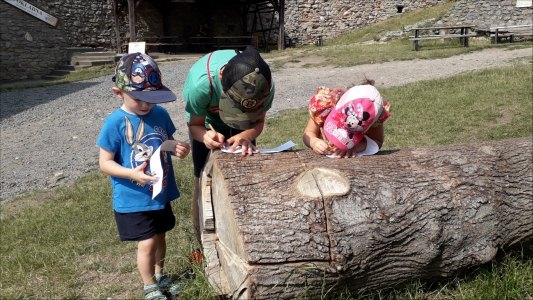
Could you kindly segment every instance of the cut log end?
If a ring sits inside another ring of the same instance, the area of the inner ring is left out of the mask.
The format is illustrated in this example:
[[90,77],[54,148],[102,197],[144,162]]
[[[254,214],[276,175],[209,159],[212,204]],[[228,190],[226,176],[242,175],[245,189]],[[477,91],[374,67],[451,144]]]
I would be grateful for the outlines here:
[[348,194],[350,190],[350,184],[349,180],[337,171],[325,168],[314,168],[314,169],[303,172],[297,180],[295,185],[296,187],[297,194],[304,197],[315,198],[325,198],[333,196],[340,196]]

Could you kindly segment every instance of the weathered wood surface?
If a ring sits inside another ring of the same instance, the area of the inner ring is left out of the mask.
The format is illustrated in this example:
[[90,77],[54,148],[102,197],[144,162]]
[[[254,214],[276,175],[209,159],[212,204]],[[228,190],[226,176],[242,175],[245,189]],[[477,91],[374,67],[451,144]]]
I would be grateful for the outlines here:
[[209,253],[207,275],[219,293],[241,299],[293,299],[304,292],[324,295],[323,283],[331,296],[339,288],[346,286],[352,290],[388,288],[406,280],[436,280],[453,275],[460,270],[485,263],[494,258],[499,249],[523,247],[528,251],[533,250],[533,212],[532,137],[473,144],[463,144],[394,151],[384,151],[377,155],[348,159],[331,159],[306,150],[256,155],[244,158],[239,155],[213,152],[204,171],[201,189],[209,189],[211,198],[215,224],[214,230],[203,230],[204,252]]

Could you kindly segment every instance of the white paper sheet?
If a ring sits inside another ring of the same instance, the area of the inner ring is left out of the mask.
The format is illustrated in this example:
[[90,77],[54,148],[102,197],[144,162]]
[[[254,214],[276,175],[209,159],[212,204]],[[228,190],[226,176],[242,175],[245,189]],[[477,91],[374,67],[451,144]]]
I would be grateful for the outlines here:
[[[260,154],[261,153],[272,153],[281,152],[289,149],[296,145],[293,141],[289,141],[284,144],[275,148],[268,148],[258,149]],[[238,146],[235,151],[231,152],[230,151],[231,146],[226,146],[228,147],[221,148],[221,151],[227,153],[241,153],[242,151],[241,146]]]
[[[365,138],[367,142],[367,146],[365,150],[361,152],[356,153],[356,157],[362,156],[365,155],[372,155],[378,152],[379,151],[379,147],[376,142],[365,135]],[[334,158],[338,158],[332,155],[327,155],[327,157]]]
[[150,167],[151,171],[154,175],[152,176],[160,178],[153,186],[153,191],[152,200],[161,192],[162,188],[163,176],[164,174],[161,162],[161,151],[169,151],[174,153],[175,147],[180,141],[174,140],[168,140],[163,142],[159,148],[152,154],[150,161]]

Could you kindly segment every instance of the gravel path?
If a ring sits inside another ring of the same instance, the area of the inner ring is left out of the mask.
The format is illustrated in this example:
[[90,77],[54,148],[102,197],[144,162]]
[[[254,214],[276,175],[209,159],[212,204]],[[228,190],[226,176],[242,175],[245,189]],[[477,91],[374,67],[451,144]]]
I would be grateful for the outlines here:
[[[2,93],[0,102],[1,138],[0,146],[1,154],[1,202],[7,201],[26,191],[52,189],[57,186],[66,184],[97,168],[97,160],[98,148],[95,143],[105,117],[121,105],[121,101],[111,93],[112,81],[110,75],[85,81],[42,88],[34,88],[16,92]],[[532,48],[515,50],[493,49],[442,59],[428,60],[398,61],[345,68],[325,68],[304,69],[297,66],[273,72],[276,83],[276,94],[274,103],[269,116],[283,110],[304,107],[319,85],[345,88],[365,77],[375,79],[377,88],[403,85],[411,82],[449,76],[462,72],[510,64],[513,58],[532,56]],[[168,110],[178,129],[174,137],[179,140],[187,140],[187,132],[184,115],[184,103],[181,99],[182,86],[188,70],[195,61],[190,60],[160,63],[164,84],[178,95],[178,101],[162,105]],[[393,103],[395,99],[388,99]]]

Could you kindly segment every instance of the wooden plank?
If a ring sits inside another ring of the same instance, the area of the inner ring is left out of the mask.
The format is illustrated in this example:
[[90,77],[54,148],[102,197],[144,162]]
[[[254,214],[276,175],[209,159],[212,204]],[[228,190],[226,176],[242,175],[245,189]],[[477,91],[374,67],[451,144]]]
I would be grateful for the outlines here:
[[220,295],[228,294],[230,291],[227,278],[226,273],[222,271],[218,254],[216,247],[216,243],[218,240],[216,233],[203,233],[202,236],[202,240],[203,254],[206,260],[205,274],[209,281],[211,285],[215,288],[216,292]]
[[423,36],[410,38],[408,39],[412,41],[421,40],[430,40],[435,39],[454,38],[474,37],[479,36],[476,34],[462,34],[464,35],[458,34],[446,34],[448,35],[430,36]]
[[411,28],[411,31],[416,30],[433,30],[450,29],[463,29],[461,28],[468,29],[475,27],[474,25],[456,25],[454,26],[445,26],[429,27],[415,28]]
[[249,264],[234,253],[223,244],[219,240],[216,243],[216,249],[220,263],[221,269],[226,275],[227,282],[227,286],[230,291],[237,291],[236,294],[240,294],[242,289],[246,290],[247,286],[245,284],[247,278],[250,270]]
[[208,161],[204,167],[204,171],[201,176],[200,180],[201,194],[198,200],[199,208],[200,232],[211,232],[215,230],[215,225],[213,207],[212,201],[211,186],[211,174],[212,162]]
[[497,29],[503,29],[520,28],[533,28],[533,24],[529,24],[525,25],[518,25],[506,26],[490,27],[491,32],[492,31],[495,31]]

